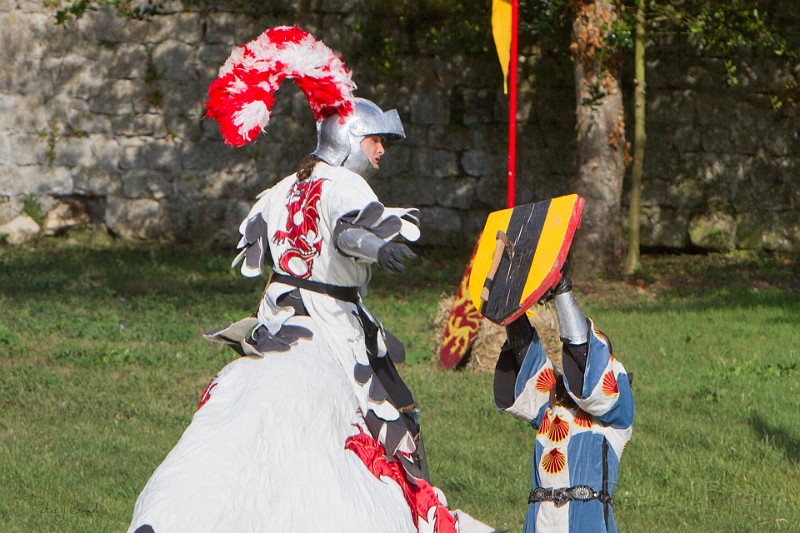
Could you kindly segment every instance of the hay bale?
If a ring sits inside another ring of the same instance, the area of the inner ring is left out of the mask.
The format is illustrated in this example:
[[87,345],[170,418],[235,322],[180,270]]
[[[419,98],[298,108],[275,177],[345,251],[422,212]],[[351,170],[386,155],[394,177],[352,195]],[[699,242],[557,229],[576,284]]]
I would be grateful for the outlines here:
[[[482,317],[479,330],[472,346],[465,357],[459,365],[465,367],[484,372],[493,372],[502,346],[506,338],[504,328]],[[545,352],[559,370],[561,359],[561,342],[559,338],[557,322],[555,311],[551,305],[545,306],[536,305],[532,308],[534,312],[531,322],[539,333]],[[439,300],[438,308],[434,321],[434,334],[435,358],[438,365],[438,355],[444,334],[444,330],[454,301],[454,296],[444,296]]]

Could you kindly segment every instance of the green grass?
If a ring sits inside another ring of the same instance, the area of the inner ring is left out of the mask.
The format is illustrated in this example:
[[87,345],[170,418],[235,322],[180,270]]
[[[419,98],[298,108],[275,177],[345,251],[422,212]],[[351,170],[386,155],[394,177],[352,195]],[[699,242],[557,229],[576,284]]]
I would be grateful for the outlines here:
[[[235,354],[201,340],[200,333],[251,313],[263,289],[261,281],[244,279],[229,268],[230,255],[181,248],[147,249],[119,246],[96,249],[61,247],[46,243],[33,250],[0,249],[0,521],[3,531],[124,531],[139,490],[188,424],[205,383]],[[800,531],[800,264],[793,258],[742,256],[645,256],[642,274],[628,282],[581,284],[576,288],[585,309],[614,342],[615,355],[633,372],[636,413],[634,435],[623,459],[615,509],[621,531],[741,532]],[[377,270],[367,304],[408,347],[408,363],[400,368],[418,399],[433,479],[448,495],[450,504],[500,528],[519,532],[524,516],[534,432],[523,423],[495,410],[491,396],[492,375],[469,371],[441,372],[435,362],[432,318],[441,295],[453,291],[463,271],[467,254],[426,250],[401,278]]]

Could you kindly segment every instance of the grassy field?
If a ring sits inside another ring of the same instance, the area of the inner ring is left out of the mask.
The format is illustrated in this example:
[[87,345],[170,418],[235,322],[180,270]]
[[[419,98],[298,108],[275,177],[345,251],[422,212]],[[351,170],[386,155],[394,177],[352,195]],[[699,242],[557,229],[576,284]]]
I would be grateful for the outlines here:
[[[231,256],[189,249],[73,248],[49,244],[34,250],[0,249],[0,523],[3,531],[124,531],[139,490],[188,424],[205,383],[234,353],[201,340],[200,333],[251,313],[261,294],[261,282],[242,278],[228,267]],[[621,531],[735,532],[800,531],[800,263],[794,258],[742,256],[645,256],[642,275],[627,282],[580,285],[577,290],[586,310],[614,342],[615,354],[635,376],[636,416],[634,434],[622,463],[615,510]],[[441,372],[433,356],[433,318],[440,296],[453,291],[465,266],[466,254],[426,250],[408,273],[398,278],[377,271],[367,304],[407,345],[410,361],[400,369],[418,397],[433,480],[447,493],[450,504],[500,528],[519,532],[525,512],[534,432],[523,423],[496,411],[491,400],[491,374],[471,371]]]

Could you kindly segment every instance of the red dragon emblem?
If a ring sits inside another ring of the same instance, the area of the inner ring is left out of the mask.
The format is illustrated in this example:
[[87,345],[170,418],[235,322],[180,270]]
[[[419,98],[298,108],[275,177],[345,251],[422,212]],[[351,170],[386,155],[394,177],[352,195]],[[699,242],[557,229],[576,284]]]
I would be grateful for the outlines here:
[[281,256],[279,260],[280,268],[291,275],[300,278],[307,278],[311,276],[314,258],[319,254],[322,246],[322,240],[319,234],[319,217],[318,204],[321,198],[322,186],[326,180],[322,179],[295,182],[289,192],[286,206],[288,214],[285,230],[277,230],[273,236],[273,242],[280,244],[288,242],[289,247]]

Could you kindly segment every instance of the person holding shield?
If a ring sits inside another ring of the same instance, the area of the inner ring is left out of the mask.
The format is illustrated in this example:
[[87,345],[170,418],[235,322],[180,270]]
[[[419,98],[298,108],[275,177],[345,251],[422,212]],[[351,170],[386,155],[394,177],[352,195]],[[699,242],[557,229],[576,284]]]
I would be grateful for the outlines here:
[[494,400],[499,409],[524,419],[537,431],[532,461],[532,489],[527,499],[529,504],[523,532],[599,533],[616,531],[612,505],[622,453],[632,433],[634,407],[630,375],[613,355],[611,342],[583,313],[572,290],[572,283],[564,267],[560,280],[541,297],[540,303],[553,302],[563,348],[561,354],[546,354],[538,334],[524,313],[506,325],[507,340],[501,350],[494,377]]

